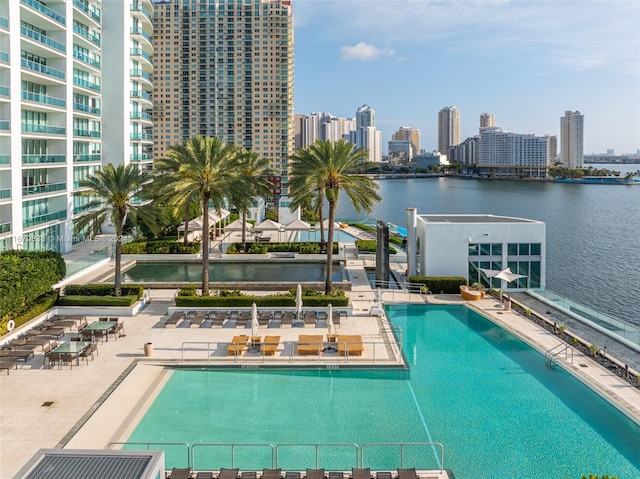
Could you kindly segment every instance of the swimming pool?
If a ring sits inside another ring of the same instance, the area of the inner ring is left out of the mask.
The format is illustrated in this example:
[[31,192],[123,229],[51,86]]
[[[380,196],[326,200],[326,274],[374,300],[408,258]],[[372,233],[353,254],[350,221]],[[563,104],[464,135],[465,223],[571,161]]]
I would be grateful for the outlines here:
[[[227,282],[324,282],[326,273],[326,264],[322,262],[305,262],[277,260],[271,261],[241,261],[235,262],[211,261],[209,271],[211,283]],[[122,273],[122,282],[145,283],[157,283],[161,282],[174,283],[193,283],[202,281],[202,266],[200,262],[137,262],[136,264]],[[334,264],[332,275],[334,281],[342,281],[342,272],[339,264]]]
[[[408,305],[387,307],[388,316],[403,329],[404,351],[411,366],[410,378],[397,371],[308,370],[176,370],[128,440],[132,442],[239,443],[291,443],[442,442],[445,447],[445,465],[461,478],[540,477],[577,478],[589,473],[617,475],[622,478],[640,477],[640,427],[560,368],[546,368],[542,355],[478,314],[461,306]],[[240,467],[262,468],[259,454],[236,458]],[[414,459],[416,467],[438,467],[434,455]],[[197,467],[228,467],[212,456],[197,461]],[[344,457],[331,457],[320,464],[327,468],[344,468]],[[167,451],[166,466],[179,465],[182,457]],[[397,455],[372,467],[395,468]],[[309,468],[309,460],[304,464],[283,464],[284,468]]]
[[[298,242],[320,242],[320,230],[318,229],[313,231],[299,231],[296,240]],[[334,234],[333,241],[336,242],[350,243],[354,243],[358,238],[347,232],[338,228],[334,228]],[[327,235],[326,228],[324,233],[326,241]]]

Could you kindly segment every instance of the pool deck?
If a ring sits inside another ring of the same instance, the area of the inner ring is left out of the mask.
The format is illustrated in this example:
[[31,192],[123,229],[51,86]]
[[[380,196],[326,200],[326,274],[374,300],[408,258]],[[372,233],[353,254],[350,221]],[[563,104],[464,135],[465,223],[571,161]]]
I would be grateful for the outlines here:
[[[366,347],[363,356],[345,358],[327,351],[318,356],[297,356],[290,351],[300,334],[327,334],[326,328],[272,328],[260,327],[259,335],[281,335],[279,350],[273,357],[263,357],[258,353],[245,353],[238,359],[222,353],[186,347],[183,359],[183,342],[208,342],[227,346],[232,337],[239,334],[251,335],[251,329],[233,328],[189,328],[186,324],[164,329],[162,320],[173,303],[174,290],[151,290],[151,302],[136,317],[124,318],[126,336],[99,344],[99,355],[92,361],[51,369],[44,367],[42,353],[0,377],[0,477],[11,477],[41,448],[105,448],[111,442],[124,440],[153,399],[169,374],[163,365],[193,364],[253,368],[268,365],[289,367],[304,366],[336,367],[353,366],[401,367],[393,336],[380,318],[369,315],[374,303],[375,293],[369,286],[362,260],[348,260],[346,268],[353,286],[350,293],[352,312],[342,323],[338,334],[361,334]],[[397,291],[387,291],[382,295],[385,303],[423,303],[424,299],[433,304],[465,304],[528,342],[543,353],[561,343],[557,337],[514,312],[506,311],[493,297],[471,302],[463,302],[458,295],[411,295]],[[640,424],[640,391],[576,351],[572,363],[558,362],[633,418]],[[144,345],[149,342],[153,343],[153,355],[145,358]],[[403,265],[394,265],[401,272]]]

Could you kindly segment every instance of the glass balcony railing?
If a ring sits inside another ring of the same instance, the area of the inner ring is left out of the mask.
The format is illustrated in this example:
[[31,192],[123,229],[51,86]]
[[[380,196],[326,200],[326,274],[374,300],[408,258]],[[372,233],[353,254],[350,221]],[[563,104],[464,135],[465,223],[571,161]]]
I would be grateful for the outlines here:
[[23,26],[21,26],[21,34],[33,40],[57,50],[63,53],[67,52],[66,51],[66,46],[63,44]]
[[0,155],[0,165],[6,165],[10,164],[10,155]]
[[89,7],[79,0],[73,0],[73,4],[80,10],[97,22],[100,23],[101,14],[99,10],[90,9]]
[[100,115],[101,111],[99,108],[92,107],[88,105],[77,103],[73,103],[73,109],[79,111],[81,111],[89,113],[96,115]]
[[152,134],[148,133],[132,133],[130,137],[131,140],[136,140],[151,141],[154,139],[153,138]]
[[130,156],[130,160],[133,161],[151,161],[153,158],[151,154],[131,154]]
[[65,107],[67,102],[63,99],[53,97],[26,91],[22,91],[21,94],[23,100],[30,101],[61,107]]
[[0,121],[0,130],[3,131],[10,131],[10,122],[8,121]]
[[131,112],[130,118],[133,119],[140,119],[152,121],[152,117],[151,114],[144,112]]
[[10,95],[10,88],[5,86],[0,86],[0,96],[7,97],[11,96]]
[[47,163],[66,163],[66,155],[48,155],[22,155],[22,164]]
[[7,223],[1,223],[0,226],[0,234],[5,233],[7,233],[11,231],[11,223],[9,222],[5,222]]
[[62,183],[47,184],[43,184],[28,186],[22,188],[22,192],[24,196],[54,192],[58,191],[62,191],[66,189],[66,182],[60,182]]
[[151,101],[151,95],[147,92],[140,90],[132,90],[129,95],[133,98],[140,98],[145,99]]
[[0,200],[5,199],[7,199],[11,197],[11,190],[9,189],[0,189]]
[[101,160],[101,154],[74,154],[73,157],[73,161],[74,163],[81,162],[100,162]]
[[150,62],[152,62],[152,57],[146,52],[140,48],[131,48],[130,51],[131,55],[138,56],[140,56],[144,58]]
[[23,227],[29,227],[41,224],[46,222],[53,221],[59,219],[66,219],[66,211],[58,211],[60,212],[49,213],[31,217],[32,218],[23,219]]
[[97,46],[101,46],[101,40],[99,36],[94,33],[82,28],[74,23],[73,27],[73,31],[89,41]]
[[98,206],[90,204],[85,204],[87,205],[78,206],[73,208],[73,210],[74,214],[78,214],[94,209],[96,209]]
[[9,53],[2,51],[0,51],[0,61],[5,63],[9,63],[10,58]]
[[145,17],[147,17],[151,22],[151,15],[149,11],[143,7],[138,3],[133,3],[131,6],[131,10],[134,11],[138,11],[142,12]]
[[40,12],[56,21],[62,25],[65,25],[66,22],[65,17],[52,10],[44,5],[44,4],[34,0],[21,0],[21,4],[22,3]]
[[90,89],[94,91],[100,92],[101,87],[97,84],[81,79],[77,77],[74,77],[73,80],[74,85],[76,85]]
[[29,60],[22,58],[21,61],[21,66],[24,68],[53,77],[63,80],[65,79],[65,73],[61,71]]
[[66,128],[62,127],[58,127],[41,124],[22,123],[22,132],[41,133],[63,135],[66,133]]
[[101,136],[101,132],[97,131],[93,131],[81,129],[74,129],[73,132],[74,136],[88,137],[95,138],[100,138]]
[[94,67],[98,69],[100,69],[101,65],[99,61],[96,60],[91,58],[84,54],[74,49],[73,53],[73,57],[83,62],[84,63]]
[[0,16],[0,27],[8,28],[9,26],[8,19],[4,17]]
[[131,34],[135,34],[143,36],[146,40],[147,39],[151,44],[152,40],[151,36],[140,27],[132,27],[131,30]]
[[140,69],[131,69],[130,72],[131,76],[140,77],[141,77],[151,82],[151,78],[150,74],[147,73]]

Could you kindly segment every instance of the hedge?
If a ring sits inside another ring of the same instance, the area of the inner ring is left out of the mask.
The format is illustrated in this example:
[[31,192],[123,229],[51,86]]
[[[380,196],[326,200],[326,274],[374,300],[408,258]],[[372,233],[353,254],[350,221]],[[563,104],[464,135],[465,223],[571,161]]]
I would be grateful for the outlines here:
[[122,254],[195,254],[199,252],[201,248],[201,243],[188,243],[186,247],[182,242],[170,240],[139,240],[127,243],[122,245]]
[[[355,244],[357,245],[358,251],[376,253],[377,244],[376,240],[356,240]],[[389,246],[389,254],[396,254],[397,250],[393,246]]]
[[409,283],[420,284],[426,284],[428,290],[437,293],[455,294],[459,293],[459,285],[467,285],[467,279],[463,277],[448,277],[426,276],[413,276],[409,277]]
[[125,306],[125,307],[133,305],[139,298],[135,295],[119,296],[120,297],[112,296],[108,296],[68,295],[59,297],[57,303],[58,306]]
[[8,320],[11,313],[15,314],[29,306],[34,301],[42,295],[50,291],[53,285],[63,279],[66,273],[66,267],[61,255],[54,252],[34,252],[19,250],[10,250],[0,254],[0,319]]
[[54,306],[58,297],[58,291],[53,290],[44,294],[35,300],[26,308],[16,313],[12,316],[8,316],[6,320],[0,326],[0,335],[6,334],[8,332],[6,328],[9,319],[13,319],[15,323],[15,327],[21,326],[37,316],[43,313]]
[[[269,252],[292,252],[302,254],[320,254],[320,244],[316,242],[302,242],[286,243],[280,242],[276,243],[246,242],[246,252],[249,254],[265,254]],[[226,251],[227,254],[236,254],[242,247],[241,243],[232,243]],[[334,241],[333,248],[334,253],[338,253],[338,244]]]
[[[67,285],[64,289],[65,296],[114,296],[115,293],[114,286],[109,284],[95,284],[79,285],[76,284],[72,285]],[[121,287],[122,296],[134,296],[138,299],[142,298],[145,289],[139,285],[132,285],[126,284]]]
[[[254,296],[249,295],[239,296],[210,296],[206,297],[198,296],[182,296],[178,295],[175,299],[176,307],[218,307],[222,308],[239,307],[251,307],[254,301],[258,307],[295,307],[295,297],[282,295]],[[312,307],[327,306],[330,302],[333,306],[340,307],[348,306],[348,297],[344,296],[331,296],[320,295],[316,296],[303,296],[303,303],[305,307]]]

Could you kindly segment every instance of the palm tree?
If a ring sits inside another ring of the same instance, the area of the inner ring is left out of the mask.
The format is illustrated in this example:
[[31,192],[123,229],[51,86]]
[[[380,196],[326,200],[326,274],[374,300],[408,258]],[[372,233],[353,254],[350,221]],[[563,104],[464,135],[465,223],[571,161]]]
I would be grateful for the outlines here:
[[325,293],[329,294],[332,289],[332,272],[333,238],[335,218],[335,213],[340,193],[344,192],[358,212],[362,210],[370,214],[373,205],[382,198],[377,193],[378,186],[369,178],[361,174],[369,166],[366,160],[368,155],[365,149],[355,149],[354,145],[344,140],[339,140],[335,142],[318,140],[316,142],[294,153],[292,160],[292,178],[289,184],[289,192],[294,202],[299,203],[304,198],[317,193],[321,188],[328,204],[328,212],[327,259]]
[[241,213],[242,221],[242,249],[245,250],[246,246],[246,225],[247,211],[253,202],[251,197],[260,196],[265,196],[270,195],[272,184],[264,178],[269,172],[268,167],[270,161],[266,158],[261,158],[255,151],[249,150],[243,150],[238,156],[235,163],[234,169],[237,175],[237,183],[230,195],[231,200]]
[[103,225],[108,219],[114,225],[116,237],[115,250],[115,274],[114,287],[116,296],[121,296],[121,267],[122,241],[125,224],[129,221],[135,227],[141,220],[151,231],[155,231],[158,217],[157,212],[149,203],[143,204],[138,201],[148,199],[152,177],[147,171],[139,171],[136,165],[117,165],[107,164],[93,175],[79,182],[80,187],[88,189],[76,192],[74,196],[87,197],[93,199],[86,205],[91,211],[79,217],[75,223],[76,233],[88,228],[90,237],[93,237],[100,232]]
[[232,144],[227,144],[216,137],[210,137],[198,136],[187,140],[182,144],[171,145],[167,150],[167,157],[179,165],[177,170],[174,174],[175,178],[168,187],[172,195],[171,203],[175,205],[182,205],[191,198],[200,202],[203,216],[202,235],[202,296],[209,296],[209,203],[219,212],[225,205],[226,197],[231,194],[236,175],[233,168],[235,162],[238,155],[238,148]]

